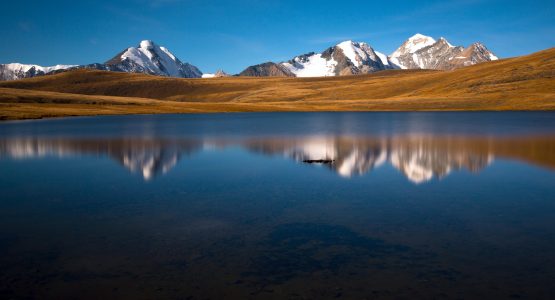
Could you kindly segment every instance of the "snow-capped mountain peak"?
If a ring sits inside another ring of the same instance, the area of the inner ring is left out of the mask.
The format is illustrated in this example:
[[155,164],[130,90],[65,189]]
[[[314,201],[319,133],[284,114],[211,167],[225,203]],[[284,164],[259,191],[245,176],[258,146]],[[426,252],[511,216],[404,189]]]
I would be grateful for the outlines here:
[[390,59],[392,63],[398,66],[403,69],[411,68],[403,63],[401,57],[407,56],[415,53],[420,50],[424,48],[432,45],[436,43],[436,41],[434,38],[417,33],[408,39],[396,50],[390,55]]
[[338,47],[342,50],[344,55],[357,67],[361,67],[368,59],[375,61],[380,60],[374,51],[368,44],[355,42],[349,40],[342,42],[335,46]]
[[140,43],[140,48],[148,50],[150,50],[154,49],[154,42],[150,40],[142,40]]
[[166,48],[158,45],[150,40],[144,40],[140,42],[138,47],[129,47],[119,55],[110,60],[105,64],[112,65],[116,65],[125,71],[140,72],[156,75],[175,77],[201,77],[202,73],[196,67],[182,62],[178,59]]
[[325,50],[321,53],[316,53],[312,52],[307,54],[298,56],[289,61],[279,64],[298,77],[308,77],[331,76],[342,75],[363,74],[391,68],[387,57],[374,51],[372,47],[366,43],[356,42],[351,40],[347,40]]
[[434,38],[417,33],[408,39],[394,52],[390,56],[394,58],[410,53],[414,53],[419,50],[423,48],[434,44],[436,41]]
[[497,59],[497,57],[481,44],[476,43],[466,48],[459,46],[453,46],[443,37],[436,41],[433,38],[419,34],[416,34],[401,45],[390,57],[391,62],[403,69],[427,69],[448,70]]
[[488,49],[487,50],[486,46],[479,42],[477,42],[473,44],[468,48],[472,48],[473,50],[478,52],[482,54],[491,60],[498,60],[499,58],[495,55]]
[[150,40],[142,40],[137,47],[129,47],[111,59],[104,63],[96,63],[85,65],[59,65],[48,67],[44,67],[36,65],[26,65],[17,63],[7,64],[0,64],[0,80],[13,80],[44,75],[58,70],[75,69],[81,68],[134,73],[142,73],[154,75],[185,78],[199,78],[203,75],[199,69],[190,64],[181,62],[177,57],[166,48],[158,45],[154,42]]

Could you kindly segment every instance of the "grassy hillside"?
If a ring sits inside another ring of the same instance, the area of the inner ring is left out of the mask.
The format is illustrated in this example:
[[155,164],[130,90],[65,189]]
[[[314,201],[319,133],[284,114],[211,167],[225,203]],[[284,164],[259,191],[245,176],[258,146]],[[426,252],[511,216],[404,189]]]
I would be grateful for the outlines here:
[[526,56],[485,63],[452,71],[397,70],[380,72],[368,75],[318,78],[259,78],[235,77],[204,79],[183,79],[159,77],[146,75],[85,70],[80,70],[16,81],[0,82],[0,119],[36,118],[55,116],[135,113],[180,113],[203,112],[258,111],[410,110],[555,110],[555,48]]

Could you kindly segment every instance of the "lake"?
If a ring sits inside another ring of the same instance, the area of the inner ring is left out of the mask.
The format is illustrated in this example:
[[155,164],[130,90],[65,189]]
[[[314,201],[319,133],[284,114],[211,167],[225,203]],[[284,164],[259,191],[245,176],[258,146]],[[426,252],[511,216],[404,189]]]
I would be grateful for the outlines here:
[[555,113],[539,112],[446,112],[442,113],[257,113],[88,117],[0,123],[0,299],[330,299],[555,299]]

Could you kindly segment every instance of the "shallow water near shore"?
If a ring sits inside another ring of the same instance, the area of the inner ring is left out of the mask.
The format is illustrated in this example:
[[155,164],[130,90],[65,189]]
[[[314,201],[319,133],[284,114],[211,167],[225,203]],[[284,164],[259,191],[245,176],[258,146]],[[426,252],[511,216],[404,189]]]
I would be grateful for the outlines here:
[[545,112],[486,112],[444,113],[260,113],[89,117],[0,123],[0,298],[75,299],[383,299],[478,298],[555,299],[555,153],[555,113]]

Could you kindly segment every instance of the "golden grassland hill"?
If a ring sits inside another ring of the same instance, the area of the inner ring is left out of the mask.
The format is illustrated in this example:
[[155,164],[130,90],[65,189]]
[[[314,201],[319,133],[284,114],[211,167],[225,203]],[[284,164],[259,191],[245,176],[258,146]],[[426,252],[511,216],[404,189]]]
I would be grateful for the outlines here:
[[231,77],[203,79],[188,79],[161,77],[139,74],[83,70],[64,72],[59,74],[0,83],[0,119],[36,118],[56,116],[108,114],[221,112],[252,111],[357,111],[436,110],[555,110],[555,47],[529,55],[479,64],[451,71],[407,70],[389,70],[367,75],[309,78],[265,78]]

